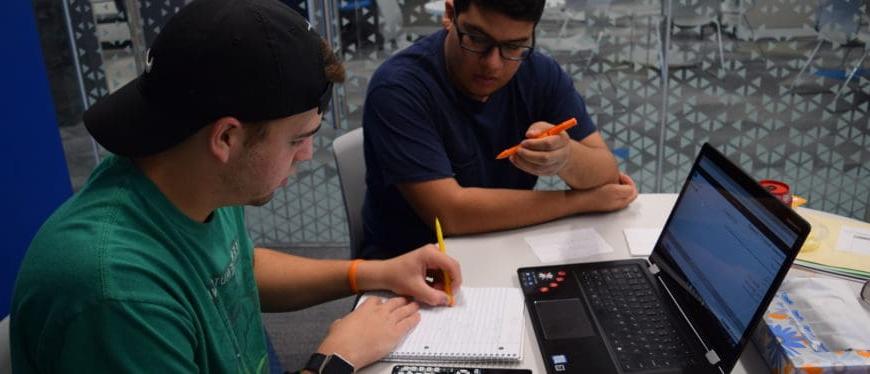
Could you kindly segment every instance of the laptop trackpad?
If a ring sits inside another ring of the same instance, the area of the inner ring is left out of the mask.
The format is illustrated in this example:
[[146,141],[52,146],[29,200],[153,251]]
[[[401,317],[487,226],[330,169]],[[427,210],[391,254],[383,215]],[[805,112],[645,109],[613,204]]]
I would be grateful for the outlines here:
[[535,308],[539,318],[538,319],[546,340],[561,339],[572,339],[592,336],[596,336],[583,304],[578,298],[572,298],[570,299],[535,301]]

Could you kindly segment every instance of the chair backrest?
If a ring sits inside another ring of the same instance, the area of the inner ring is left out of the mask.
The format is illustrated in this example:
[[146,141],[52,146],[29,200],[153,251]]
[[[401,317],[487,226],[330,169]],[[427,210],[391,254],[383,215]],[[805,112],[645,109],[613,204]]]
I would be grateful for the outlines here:
[[397,0],[377,0],[378,8],[380,13],[379,17],[379,21],[383,38],[386,41],[394,40],[397,38],[401,31],[403,23],[401,9]]
[[738,37],[754,40],[770,39],[783,40],[789,40],[799,38],[815,37],[817,33],[814,28],[816,22],[814,19],[816,11],[810,2],[806,2],[789,6],[773,0],[756,0],[748,1],[740,0],[739,10],[741,19],[738,30]]
[[363,128],[358,128],[336,138],[333,142],[333,153],[335,158],[348,224],[348,228],[350,239],[350,248],[351,256],[355,257],[359,253],[362,242],[363,230],[362,209],[366,191],[366,185],[365,181],[366,169],[363,147]]
[[10,320],[8,316],[0,320],[0,373],[11,373],[11,348],[9,328]]
[[844,44],[854,39],[859,30],[861,15],[862,0],[823,0],[818,3],[816,22],[816,28],[819,32],[819,36],[824,39],[840,44]]
[[[695,18],[703,18],[705,22],[711,22],[716,19],[721,11],[721,0],[670,0],[671,12],[672,19]],[[669,0],[661,0],[661,13],[663,16],[667,14],[667,9]]]

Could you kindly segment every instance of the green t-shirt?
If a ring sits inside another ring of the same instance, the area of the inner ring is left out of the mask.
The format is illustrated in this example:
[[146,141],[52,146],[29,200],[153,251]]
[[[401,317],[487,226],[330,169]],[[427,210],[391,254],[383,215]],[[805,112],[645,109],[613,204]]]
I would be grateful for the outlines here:
[[19,374],[35,372],[78,372],[213,373],[217,372],[258,373],[268,370],[267,353],[257,290],[253,274],[253,246],[246,233],[242,207],[217,209],[206,223],[195,222],[181,212],[126,158],[111,156],[98,166],[83,189],[59,208],[44,224],[29,247],[16,281],[11,316],[11,340],[13,371]]

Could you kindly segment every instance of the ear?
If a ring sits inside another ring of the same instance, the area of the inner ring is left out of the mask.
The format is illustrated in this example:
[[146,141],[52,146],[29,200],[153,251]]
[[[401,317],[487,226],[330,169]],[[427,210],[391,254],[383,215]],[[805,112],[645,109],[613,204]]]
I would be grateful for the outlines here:
[[237,119],[233,117],[221,117],[211,124],[208,139],[208,148],[212,155],[221,162],[226,163],[234,151],[243,147],[245,136],[244,129],[241,122]]
[[454,5],[452,0],[445,0],[445,11],[442,19],[442,23],[446,30],[450,30],[452,26],[454,17],[454,12],[455,10]]

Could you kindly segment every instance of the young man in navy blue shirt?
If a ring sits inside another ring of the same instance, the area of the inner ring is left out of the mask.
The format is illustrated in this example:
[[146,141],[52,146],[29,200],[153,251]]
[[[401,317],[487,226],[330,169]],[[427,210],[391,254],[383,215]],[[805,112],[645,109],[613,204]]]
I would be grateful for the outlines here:
[[[578,213],[611,211],[626,207],[638,194],[632,179],[618,171],[616,161],[589,116],[584,101],[576,91],[570,76],[551,58],[534,51],[534,29],[541,16],[545,0],[456,0],[446,2],[446,16],[450,21],[442,31],[426,37],[385,62],[375,73],[368,87],[363,119],[367,192],[363,211],[365,232],[363,248],[356,256],[366,258],[389,258],[434,241],[434,217],[438,216],[446,235],[468,234],[527,226]],[[560,191],[534,191],[538,176],[558,175],[571,189]],[[580,124],[559,135],[534,139],[538,134],[573,116]],[[522,141],[522,147],[508,160],[496,160],[497,153]]]

